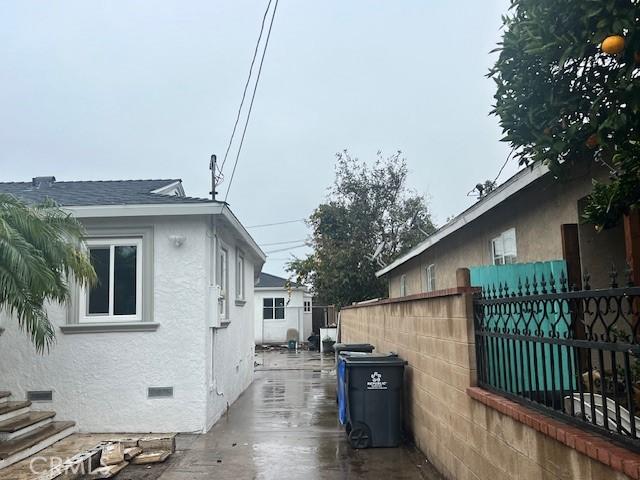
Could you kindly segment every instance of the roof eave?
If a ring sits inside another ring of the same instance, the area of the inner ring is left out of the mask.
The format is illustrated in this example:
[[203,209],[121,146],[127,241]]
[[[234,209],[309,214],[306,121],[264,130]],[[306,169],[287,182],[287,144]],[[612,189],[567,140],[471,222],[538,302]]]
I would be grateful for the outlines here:
[[527,186],[546,174],[549,170],[547,166],[543,164],[537,164],[533,167],[528,169],[523,174],[519,172],[506,182],[482,200],[478,202],[453,219],[411,250],[388,265],[375,273],[378,278],[390,272],[410,260],[416,257],[434,245],[461,228],[477,219]]
[[206,203],[174,203],[107,205],[87,206],[66,206],[62,208],[78,218],[137,217],[149,216],[198,215],[222,215],[240,235],[242,239],[262,262],[266,262],[266,255],[229,208],[227,204],[218,202],[210,202]]

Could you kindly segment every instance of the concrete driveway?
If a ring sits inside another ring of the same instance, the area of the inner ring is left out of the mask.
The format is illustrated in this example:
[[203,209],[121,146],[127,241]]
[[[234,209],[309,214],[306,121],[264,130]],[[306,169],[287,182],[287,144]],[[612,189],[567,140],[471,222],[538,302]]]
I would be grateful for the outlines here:
[[148,477],[139,471],[135,478],[158,478],[165,480],[231,479],[235,480],[254,479],[405,479],[440,479],[422,455],[410,445],[392,449],[353,450],[348,444],[344,431],[337,422],[335,395],[335,374],[333,358],[312,352],[289,353],[285,351],[276,350],[256,354],[256,376],[253,384],[231,407],[228,413],[206,435],[179,435],[178,440],[178,451],[160,468],[147,471]]

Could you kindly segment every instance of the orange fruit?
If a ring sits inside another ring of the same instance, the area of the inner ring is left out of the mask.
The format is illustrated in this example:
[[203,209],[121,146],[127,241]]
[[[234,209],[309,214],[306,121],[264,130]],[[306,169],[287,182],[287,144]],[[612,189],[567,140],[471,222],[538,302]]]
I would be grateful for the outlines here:
[[588,148],[592,149],[596,147],[599,143],[598,136],[594,133],[588,137],[585,143]]
[[623,51],[625,44],[625,40],[623,36],[617,35],[613,35],[605,38],[601,45],[602,52],[612,55],[618,54]]

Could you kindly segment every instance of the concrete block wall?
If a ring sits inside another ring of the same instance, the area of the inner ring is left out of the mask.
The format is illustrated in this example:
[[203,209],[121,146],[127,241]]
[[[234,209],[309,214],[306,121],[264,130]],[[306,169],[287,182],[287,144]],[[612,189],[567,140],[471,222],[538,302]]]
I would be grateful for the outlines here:
[[405,379],[405,427],[417,445],[440,472],[448,479],[471,480],[543,479],[622,480],[627,476],[470,397],[466,391],[475,381],[475,357],[473,333],[472,295],[464,287],[431,294],[405,301],[390,300],[381,303],[344,308],[341,313],[342,341],[348,343],[372,342],[377,351],[394,351],[408,361]]

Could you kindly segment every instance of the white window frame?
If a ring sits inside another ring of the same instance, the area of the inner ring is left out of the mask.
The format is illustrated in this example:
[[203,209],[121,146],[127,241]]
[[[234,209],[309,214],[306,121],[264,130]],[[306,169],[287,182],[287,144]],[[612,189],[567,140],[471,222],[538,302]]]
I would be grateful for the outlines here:
[[229,256],[228,253],[228,249],[221,245],[218,254],[218,283],[220,290],[219,311],[221,318],[228,319],[228,288],[229,290],[228,281],[228,269],[229,265],[228,260]]
[[[286,306],[285,297],[264,297],[262,301],[262,319],[265,321],[282,321],[286,320]],[[264,308],[271,308],[272,312],[272,318],[265,318],[264,313]],[[276,318],[276,308],[282,308],[283,314],[283,318]],[[272,300],[272,307],[264,307],[264,300]],[[282,299],[283,303],[282,307],[276,307],[276,299]]]
[[245,300],[245,259],[244,255],[241,250],[236,250],[236,270],[235,274],[236,278],[236,299],[241,301]]
[[407,292],[406,283],[406,274],[402,274],[400,277],[400,296],[402,297],[406,296]]
[[[517,262],[517,243],[516,228],[510,228],[491,240],[490,245],[490,251],[492,262],[492,264],[497,265],[512,264]],[[497,246],[501,247],[501,253],[497,253]]]
[[311,300],[303,300],[303,311],[306,313],[308,313],[312,311],[311,305]]
[[436,269],[436,264],[430,264],[425,268],[426,282],[426,291],[431,292],[435,291],[437,286]]
[[[89,239],[85,241],[87,248],[96,247],[109,247],[110,253],[109,280],[109,314],[88,314],[88,303],[89,288],[85,287],[81,288],[79,299],[79,315],[78,319],[79,323],[105,323],[128,322],[137,322],[142,321],[143,316],[142,307],[143,278],[142,265],[143,265],[142,258],[144,254],[142,246],[143,243],[141,238],[108,238],[103,239]],[[136,246],[136,315],[116,315],[113,313],[114,305],[114,274],[115,246]]]

